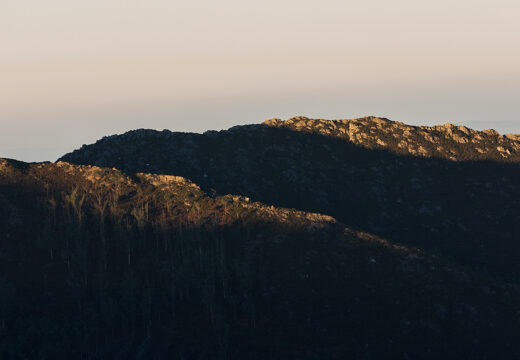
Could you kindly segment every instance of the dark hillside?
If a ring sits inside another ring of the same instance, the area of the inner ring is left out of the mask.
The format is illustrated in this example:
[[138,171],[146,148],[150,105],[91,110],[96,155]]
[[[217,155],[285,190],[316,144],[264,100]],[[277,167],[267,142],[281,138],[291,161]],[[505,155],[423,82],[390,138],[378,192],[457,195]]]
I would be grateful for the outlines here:
[[27,164],[0,159],[0,359],[400,359],[486,359],[520,357],[520,287],[429,252],[395,244],[374,235],[351,230],[329,216],[263,205],[242,196],[209,194],[185,178],[137,173],[130,177],[117,170],[67,164]]

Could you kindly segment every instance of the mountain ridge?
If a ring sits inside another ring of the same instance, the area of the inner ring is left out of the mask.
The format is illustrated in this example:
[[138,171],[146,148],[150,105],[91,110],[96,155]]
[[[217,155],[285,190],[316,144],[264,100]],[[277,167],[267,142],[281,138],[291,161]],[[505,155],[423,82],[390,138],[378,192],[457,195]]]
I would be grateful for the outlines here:
[[[272,120],[264,124],[238,126],[227,130],[207,132],[203,134],[177,133],[166,131],[140,130],[104,139],[64,156],[62,160],[77,164],[87,164],[116,168],[128,174],[143,172],[187,177],[207,191],[219,194],[235,193],[271,205],[327,214],[354,229],[376,234],[397,242],[439,251],[490,271],[511,275],[518,274],[519,266],[511,250],[520,247],[516,239],[520,238],[520,185],[516,180],[520,175],[520,141],[500,135],[493,131],[479,132],[456,128],[451,125],[430,127],[432,132],[380,118],[366,118],[338,121],[326,121],[297,117],[286,121]],[[480,153],[475,144],[490,151]],[[425,156],[418,153],[421,147],[425,149]],[[404,140],[408,145],[399,147]],[[437,151],[440,143],[444,150]],[[472,247],[471,256],[466,249]],[[376,143],[381,140],[385,146]]]
[[[167,130],[137,129],[118,134],[103,137],[98,143],[112,140],[121,137],[129,137],[137,139],[146,136],[183,134],[187,136],[214,136],[223,132],[257,130],[264,126],[281,128],[341,138],[354,144],[370,148],[387,149],[399,154],[408,154],[427,157],[438,157],[456,161],[477,160],[520,161],[520,134],[500,134],[495,129],[475,130],[465,126],[448,123],[442,125],[426,126],[408,125],[402,122],[394,121],[385,118],[373,116],[342,120],[334,120],[314,119],[303,116],[297,116],[284,120],[274,118],[266,120],[259,124],[236,125],[226,130],[209,130],[202,133],[178,132]],[[74,151],[63,156],[58,160],[66,160],[74,156]],[[466,152],[458,151],[453,146],[465,148]],[[441,142],[447,143],[447,148],[441,147]],[[474,147],[473,151],[468,154],[467,149]],[[390,142],[384,141],[381,134],[386,138]],[[427,143],[437,146],[423,146]],[[392,141],[392,137],[400,141]],[[93,145],[83,145],[88,147]]]
[[336,122],[296,118],[197,134],[138,130],[105,138],[65,156],[56,163],[27,163],[0,158],[0,358],[185,359],[374,359],[517,358],[520,354],[520,266],[517,259],[520,252],[520,172],[515,136],[504,137],[492,131],[476,132],[448,125],[426,130],[373,117]]

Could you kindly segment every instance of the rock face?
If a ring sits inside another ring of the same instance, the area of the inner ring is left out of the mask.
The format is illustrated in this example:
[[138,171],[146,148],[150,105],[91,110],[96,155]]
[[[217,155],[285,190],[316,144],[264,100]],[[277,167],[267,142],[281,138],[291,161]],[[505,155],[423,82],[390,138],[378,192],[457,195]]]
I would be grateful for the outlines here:
[[66,155],[61,159],[72,163],[114,167],[129,174],[145,172],[186,177],[206,190],[222,194],[239,194],[267,204],[330,215],[353,228],[377,234],[397,242],[443,252],[462,261],[498,274],[520,277],[520,266],[515,253],[520,250],[520,182],[520,157],[518,136],[500,136],[494,131],[477,131],[450,124],[428,127],[417,127],[374,117],[351,120],[319,120],[297,117],[288,120],[272,119],[260,125],[238,126],[225,131],[197,134],[138,130],[104,139]]

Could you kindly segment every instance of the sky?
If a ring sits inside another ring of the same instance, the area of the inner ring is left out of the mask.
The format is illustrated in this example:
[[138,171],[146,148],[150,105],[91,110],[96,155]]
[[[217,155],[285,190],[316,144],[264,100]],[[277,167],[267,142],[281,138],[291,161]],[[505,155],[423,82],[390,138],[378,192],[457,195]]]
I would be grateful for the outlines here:
[[268,0],[259,1],[233,0],[208,1],[162,0],[2,0],[0,4],[0,156],[27,161],[53,161],[67,152],[105,136],[139,128],[202,132],[211,129],[222,129],[241,124],[256,123],[275,117],[284,119],[299,115],[325,119],[345,119],[372,115],[416,125],[455,123],[478,129],[494,128],[503,133],[520,133],[520,21],[520,0],[374,0],[342,1]]

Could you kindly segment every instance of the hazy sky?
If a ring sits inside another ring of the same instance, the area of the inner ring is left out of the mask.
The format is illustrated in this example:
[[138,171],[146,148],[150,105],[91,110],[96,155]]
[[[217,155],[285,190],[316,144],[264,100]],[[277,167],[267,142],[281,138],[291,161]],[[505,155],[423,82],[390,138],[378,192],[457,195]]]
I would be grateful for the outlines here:
[[309,1],[265,0],[261,1],[229,0],[212,1],[156,0],[0,0],[0,156],[32,161],[55,160],[59,155],[104,136],[136,128],[150,128],[192,131],[226,128],[235,124],[256,123],[272,117],[286,118],[297,115],[321,118],[347,118],[375,115],[413,124],[439,124],[451,122],[480,129],[493,127],[502,132],[520,132],[520,0],[409,0]]

